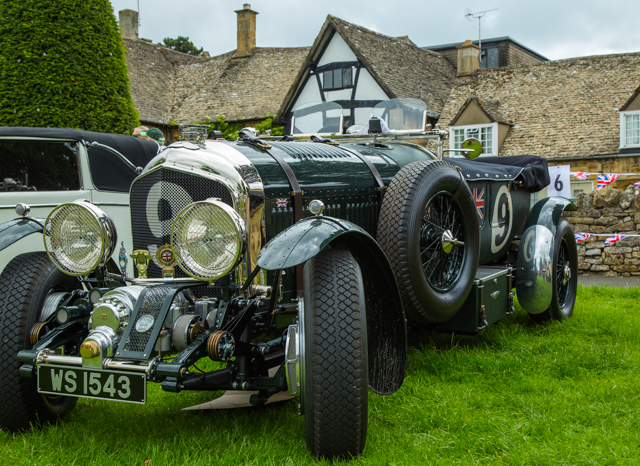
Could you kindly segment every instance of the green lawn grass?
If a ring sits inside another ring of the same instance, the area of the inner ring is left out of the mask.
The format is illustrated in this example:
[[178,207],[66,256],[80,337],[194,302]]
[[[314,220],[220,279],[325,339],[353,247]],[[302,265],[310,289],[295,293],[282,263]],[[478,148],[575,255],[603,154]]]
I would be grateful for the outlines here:
[[[640,289],[580,288],[573,318],[564,322],[538,326],[521,310],[475,337],[411,332],[407,376],[403,387],[394,395],[383,397],[370,393],[368,439],[364,454],[350,464],[400,465],[587,464],[640,464]],[[319,463],[306,449],[304,438],[304,418],[298,415],[294,401],[253,409],[212,412],[184,412],[179,409],[211,399],[211,393],[185,392],[178,394],[163,393],[157,385],[149,383],[149,403],[145,406],[81,399],[77,407],[64,422],[36,431],[13,435],[0,431],[0,464],[69,465],[122,465],[126,464],[177,465],[294,465]]]

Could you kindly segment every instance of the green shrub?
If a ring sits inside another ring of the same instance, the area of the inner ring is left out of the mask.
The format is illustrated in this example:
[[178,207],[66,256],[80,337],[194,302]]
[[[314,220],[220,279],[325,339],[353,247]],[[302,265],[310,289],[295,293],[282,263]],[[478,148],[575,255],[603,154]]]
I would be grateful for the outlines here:
[[110,1],[106,0],[57,0],[53,2],[38,0],[1,0],[0,5],[0,125],[8,126],[69,127],[96,131],[126,133],[139,124],[137,115],[128,87],[129,83],[123,45]]

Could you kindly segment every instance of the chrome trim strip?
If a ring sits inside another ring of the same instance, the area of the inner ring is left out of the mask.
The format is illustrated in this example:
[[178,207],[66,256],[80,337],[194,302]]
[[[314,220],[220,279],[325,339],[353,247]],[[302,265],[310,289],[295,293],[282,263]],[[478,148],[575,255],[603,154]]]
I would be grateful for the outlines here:
[[[56,204],[30,204],[28,205],[32,208],[37,207],[56,207],[62,204],[63,203],[58,203]],[[17,205],[0,205],[0,209],[15,209]]]

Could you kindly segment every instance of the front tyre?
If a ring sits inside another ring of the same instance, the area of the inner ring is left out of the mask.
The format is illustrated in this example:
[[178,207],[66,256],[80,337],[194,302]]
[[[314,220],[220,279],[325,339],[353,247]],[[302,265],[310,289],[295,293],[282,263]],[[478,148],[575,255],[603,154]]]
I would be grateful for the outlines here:
[[358,456],[365,447],[368,417],[368,363],[365,300],[363,283],[360,268],[349,251],[328,249],[323,251],[304,265],[304,299],[300,318],[303,325],[302,390],[307,445],[314,455],[329,459],[337,457],[346,458]]
[[71,397],[42,395],[37,392],[37,378],[21,378],[18,374],[20,364],[15,358],[20,350],[31,348],[29,333],[34,324],[38,322],[45,299],[50,292],[69,291],[78,288],[80,284],[77,278],[63,274],[51,263],[45,252],[34,252],[17,256],[9,262],[0,276],[0,400],[2,404],[0,411],[0,427],[10,431],[16,431],[27,429],[32,425],[50,422],[66,415],[76,404],[77,398]]
[[569,222],[565,218],[561,218],[557,227],[554,242],[552,269],[552,299],[548,308],[540,314],[530,314],[531,319],[536,322],[543,322],[553,320],[563,320],[572,316],[576,297],[578,278],[578,256],[574,233]]

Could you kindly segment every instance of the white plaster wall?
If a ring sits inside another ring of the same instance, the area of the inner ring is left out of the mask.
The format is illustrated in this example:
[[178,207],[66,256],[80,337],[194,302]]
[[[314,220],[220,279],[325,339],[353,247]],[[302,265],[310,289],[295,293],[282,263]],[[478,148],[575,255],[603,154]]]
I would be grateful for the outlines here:
[[350,62],[357,61],[357,57],[351,50],[342,37],[336,32],[330,42],[317,65],[322,66],[332,63],[341,62]]
[[351,98],[352,89],[338,89],[340,90],[325,91],[325,100],[329,101],[344,100],[350,100]]
[[362,68],[361,67],[357,85],[355,100],[387,100],[389,98],[385,92],[377,83],[366,69]]
[[307,103],[316,102],[320,102],[322,99],[320,92],[318,88],[317,79],[315,75],[310,75],[310,76],[305,86],[292,108],[294,110],[299,106]]

